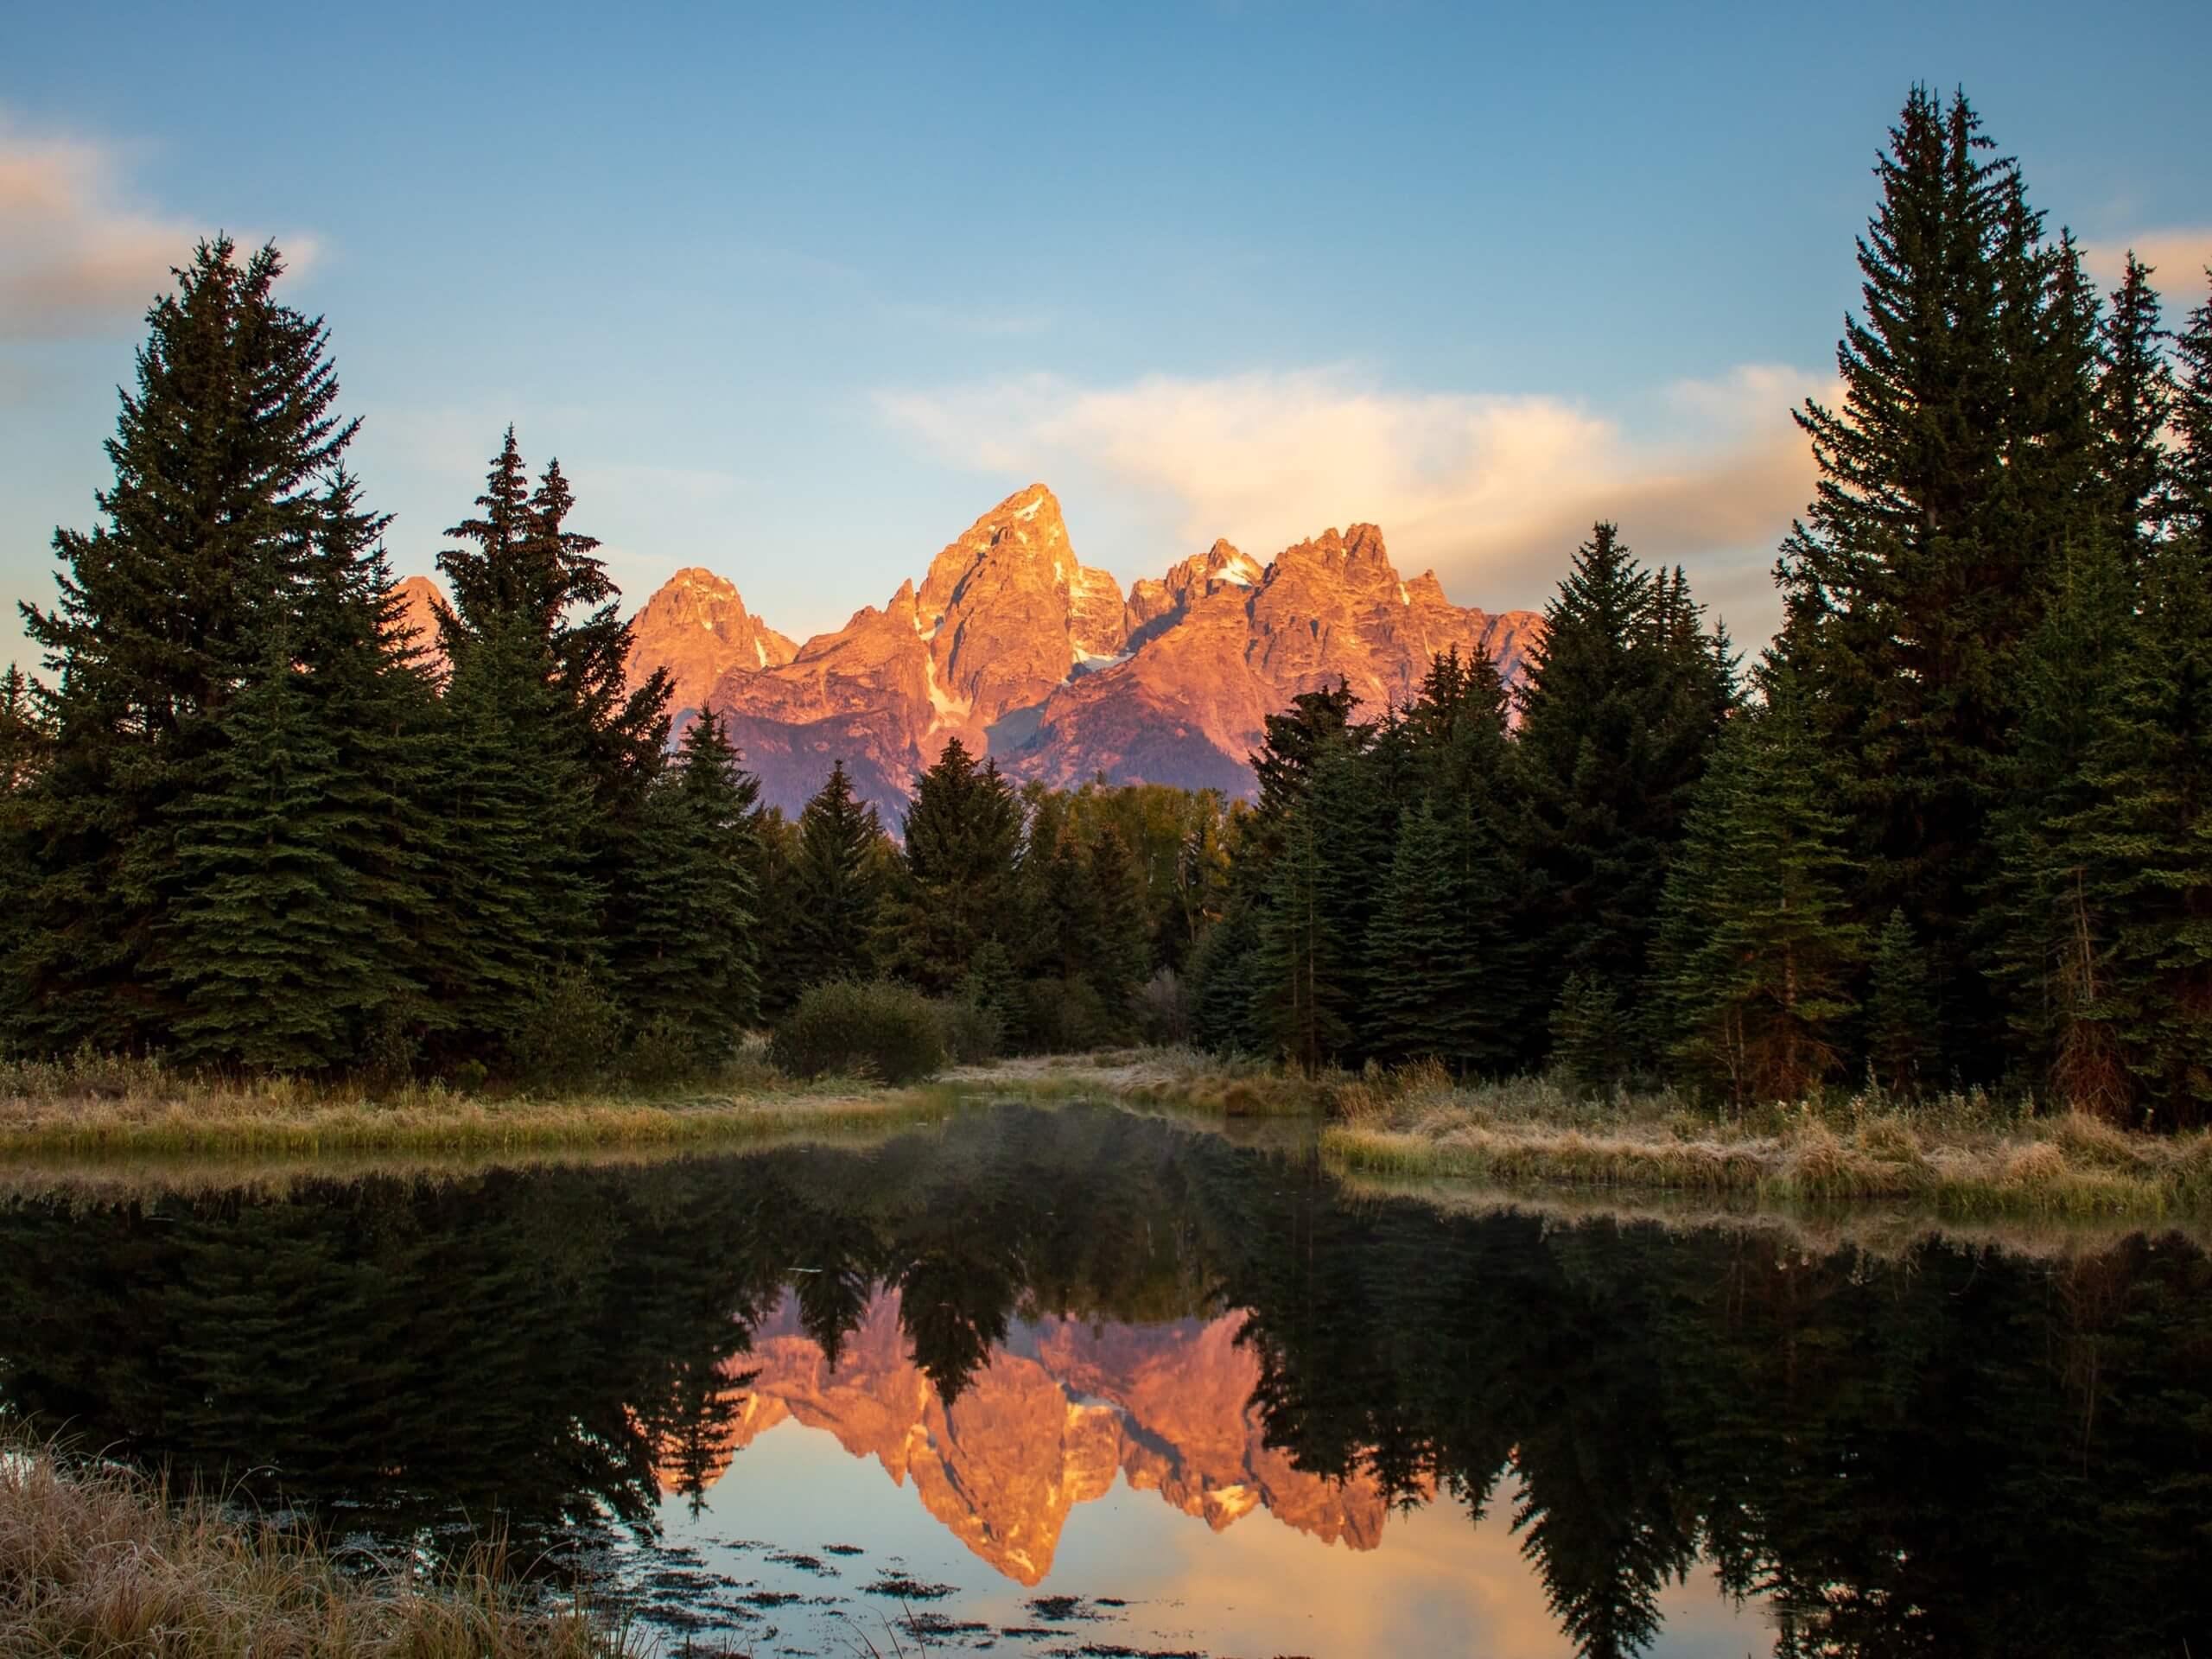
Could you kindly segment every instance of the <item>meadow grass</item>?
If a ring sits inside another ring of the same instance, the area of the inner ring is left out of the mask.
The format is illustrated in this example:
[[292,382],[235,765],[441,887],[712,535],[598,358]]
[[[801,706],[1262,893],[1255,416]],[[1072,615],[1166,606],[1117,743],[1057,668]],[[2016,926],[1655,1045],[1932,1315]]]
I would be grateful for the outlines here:
[[1662,1190],[1803,1205],[1904,1201],[1948,1217],[2075,1217],[2155,1220],[2212,1211],[2212,1133],[2162,1135],[2128,1133],[2078,1111],[2038,1116],[2026,1102],[1999,1103],[1975,1091],[1910,1105],[1872,1093],[1770,1106],[1740,1116],[1713,1113],[1665,1090],[1587,1101],[1541,1077],[1483,1085],[1458,1085],[1439,1068],[1418,1066],[1337,1084],[1320,1142],[1324,1156],[1338,1169],[1380,1176],[1461,1178],[1507,1187],[1546,1184]]
[[201,1494],[178,1496],[148,1477],[101,1460],[62,1456],[51,1446],[16,1437],[0,1439],[0,1653],[147,1656],[150,1659],[214,1659],[261,1654],[327,1659],[625,1659],[645,1649],[577,1601],[554,1602],[522,1588],[495,1547],[431,1577],[364,1559],[353,1572],[311,1537],[257,1518],[238,1518]]
[[272,1158],[372,1153],[526,1153],[598,1147],[673,1148],[777,1136],[794,1130],[890,1128],[939,1118],[952,1108],[949,1091],[928,1087],[892,1090],[846,1077],[795,1084],[754,1060],[671,1084],[556,1091],[467,1092],[433,1081],[384,1092],[297,1079],[181,1073],[154,1059],[86,1056],[67,1061],[0,1063],[0,1159],[176,1155]]

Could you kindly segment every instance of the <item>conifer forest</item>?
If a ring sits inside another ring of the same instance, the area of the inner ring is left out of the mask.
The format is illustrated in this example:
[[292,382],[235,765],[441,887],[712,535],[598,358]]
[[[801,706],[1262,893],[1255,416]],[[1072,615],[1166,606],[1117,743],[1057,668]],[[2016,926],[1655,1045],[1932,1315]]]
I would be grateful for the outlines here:
[[182,1067],[319,1077],[536,1082],[711,1069],[749,1033],[800,1024],[810,995],[842,985],[856,1020],[925,1002],[960,1058],[1167,1041],[1320,1071],[1434,1060],[1461,1078],[1554,1072],[1592,1096],[1651,1079],[1726,1106],[1872,1086],[1895,1100],[1977,1086],[2152,1130],[2212,1123],[2212,274],[2136,262],[2108,294],[1964,97],[1915,89],[1886,135],[1857,259],[1864,284],[1834,351],[1840,393],[1794,411],[1819,481],[1773,564],[1785,619],[1770,643],[1729,638],[1681,571],[1638,559],[1635,522],[1599,522],[1569,547],[1532,657],[1510,684],[1486,656],[1440,655],[1402,707],[1319,687],[1268,718],[1253,800],[1151,784],[1019,784],[955,739],[888,823],[835,759],[796,817],[763,804],[746,758],[713,714],[675,721],[667,677],[629,679],[630,626],[567,475],[511,429],[442,538],[435,641],[403,630],[374,481],[350,469],[355,435],[326,321],[292,308],[278,247],[202,242],[151,308],[88,528],[56,531],[54,596],[23,610],[36,656],[0,686],[0,1053],[159,1054]]

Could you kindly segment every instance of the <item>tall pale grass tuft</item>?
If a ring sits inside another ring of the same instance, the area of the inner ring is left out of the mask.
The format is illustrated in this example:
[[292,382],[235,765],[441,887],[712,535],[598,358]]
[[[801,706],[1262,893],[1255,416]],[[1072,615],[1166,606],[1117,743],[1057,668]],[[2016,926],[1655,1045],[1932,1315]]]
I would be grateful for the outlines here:
[[146,1478],[109,1464],[71,1459],[17,1436],[0,1440],[0,1653],[149,1656],[149,1659],[201,1659],[264,1654],[326,1659],[625,1659],[636,1652],[625,1633],[596,1622],[582,1605],[549,1605],[524,1592],[493,1552],[425,1583],[398,1573],[347,1574],[309,1540],[262,1522],[233,1520],[200,1497],[179,1498]]

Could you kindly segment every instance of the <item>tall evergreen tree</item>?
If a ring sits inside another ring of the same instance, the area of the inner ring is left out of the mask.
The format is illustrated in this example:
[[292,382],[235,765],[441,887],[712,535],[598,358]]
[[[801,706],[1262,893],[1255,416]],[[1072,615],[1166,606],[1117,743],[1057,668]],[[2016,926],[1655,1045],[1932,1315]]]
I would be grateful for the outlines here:
[[16,962],[25,996],[17,1015],[23,1039],[34,1047],[131,1046],[165,1042],[176,1008],[151,958],[178,893],[175,837],[182,804],[214,785],[220,722],[231,701],[258,671],[272,619],[290,608],[295,580],[324,513],[323,486],[356,431],[334,412],[339,391],[322,324],[276,299],[283,263],[270,245],[241,261],[227,237],[204,243],[148,315],[149,332],[108,452],[115,481],[95,497],[101,521],[91,532],[56,531],[60,598],[52,611],[24,606],[25,627],[53,675],[50,759],[25,810],[34,873],[23,901],[29,924]]
[[1446,818],[1426,798],[1403,817],[1367,942],[1369,995],[1363,1009],[1366,1044],[1378,1058],[1399,1062],[1433,1056],[1457,1071],[1502,1069],[1516,1052],[1520,1037],[1511,1022],[1521,1008],[1513,988],[1497,983],[1503,965],[1494,948],[1503,897],[1496,886],[1481,880],[1488,868],[1467,848],[1471,837],[1464,818]]
[[1611,524],[1598,524],[1546,611],[1546,632],[1520,690],[1519,774],[1527,800],[1523,842],[1535,882],[1537,953],[1548,1000],[1572,974],[1590,976],[1625,1002],[1641,983],[1669,862],[1713,737],[1732,699],[1732,671],[1724,639],[1707,633],[1679,572],[1654,574],[1639,566]]
[[210,786],[175,805],[179,895],[153,956],[163,981],[179,999],[175,1042],[185,1056],[289,1070],[325,1071],[364,1062],[404,1063],[422,1030],[443,1020],[423,994],[429,964],[455,946],[431,900],[429,871],[442,839],[427,806],[433,765],[430,689],[397,633],[397,601],[379,540],[385,519],[360,508],[356,481],[340,471],[324,491],[321,518],[292,585],[292,611],[267,616],[264,663],[219,720]]
[[1095,897],[1098,948],[1085,970],[1116,1030],[1127,1026],[1131,998],[1150,973],[1150,956],[1136,870],[1127,843],[1117,828],[1103,824],[1090,843],[1084,870]]
[[1389,857],[1375,842],[1395,827],[1377,811],[1364,766],[1363,734],[1356,729],[1326,739],[1313,751],[1306,786],[1281,828],[1281,853],[1268,869],[1249,982],[1254,1032],[1268,1047],[1306,1071],[1364,1055],[1358,1018],[1367,996],[1366,939]]
[[354,871],[365,834],[374,828],[347,787],[339,749],[318,722],[303,671],[278,630],[260,672],[230,700],[222,722],[223,745],[211,761],[209,785],[179,801],[175,838],[180,894],[162,925],[161,954],[181,1007],[172,1036],[181,1056],[287,1071],[320,1073],[346,1064],[360,1052],[364,1030],[420,988],[400,971],[406,942],[391,915],[372,909]]
[[1849,991],[1865,953],[1864,931],[1848,918],[1846,899],[1854,873],[1840,847],[1841,824],[1821,803],[1802,691],[1783,672],[1770,678],[1767,706],[1732,722],[1699,793],[1685,847],[1669,881],[1656,976],[1668,1017],[1670,1053],[1697,1080],[1724,1088],[1737,1103],[1800,1098],[1843,1065],[1846,1032],[1856,1007]]
[[451,838],[437,895],[463,948],[441,967],[436,992],[454,1019],[457,1050],[472,1058],[503,1055],[552,986],[565,975],[594,976],[604,967],[605,950],[600,919],[602,889],[592,876],[588,831],[592,799],[581,757],[565,737],[571,707],[550,677],[546,640],[526,617],[495,614],[448,634],[451,666],[442,704],[445,766],[437,801]]
[[677,766],[653,785],[647,799],[640,838],[640,877],[619,965],[626,1006],[633,1020],[678,1034],[687,1052],[702,1060],[721,1058],[760,1009],[753,807],[758,782],[744,772],[717,716],[707,713],[686,726]]
[[2154,273],[2129,251],[2120,286],[2114,291],[2101,327],[2101,371],[2098,384],[2098,428],[2103,444],[2102,471],[2109,531],[2116,544],[2130,553],[2163,523],[2166,510],[2163,490],[2167,455],[2163,435],[2171,412],[2174,392],[2171,371],[2163,346],[2165,339],[2159,296],[2149,280]]
[[978,766],[957,737],[948,741],[938,760],[918,779],[912,805],[906,816],[904,871],[887,939],[894,970],[931,992],[952,989],[961,982],[977,949],[988,939],[1002,938],[1011,919],[1020,829],[1019,803],[992,760]]
[[2056,825],[2063,860],[2077,870],[2083,910],[2107,940],[2085,1017],[2105,1026],[2154,1122],[2183,1125],[2212,1120],[2212,551],[2194,534],[2161,548],[2145,583],[2141,615],[2118,662],[2106,720],[2083,764],[2086,804]]
[[2070,243],[2046,244],[2013,162],[1994,157],[1964,96],[1945,101],[1916,86],[1877,164],[1884,198],[1859,246],[1865,315],[1847,319],[1838,360],[1846,397],[1840,410],[1810,401],[1798,415],[1821,473],[1815,503],[1783,547],[1783,651],[1820,686],[1818,747],[1866,877],[1862,920],[1901,905],[1926,925],[1955,1058],[1980,1074],[1999,1064],[1996,1006],[1977,969],[1971,938],[1977,903],[1996,861],[1987,823],[2018,711],[2014,658],[2037,620],[2052,563],[2099,513],[2088,485],[2097,464],[2094,315]]
[[[2202,304],[2189,312],[2186,325],[2174,339],[2175,389],[2170,420],[2179,445],[2168,457],[2167,521],[2180,535],[2212,536],[2212,296]],[[2212,269],[2202,273],[2208,283],[2212,283]]]
[[840,759],[823,786],[807,803],[798,821],[789,933],[778,943],[788,976],[798,988],[833,977],[866,978],[873,975],[888,893],[889,850],[875,808],[856,798]]

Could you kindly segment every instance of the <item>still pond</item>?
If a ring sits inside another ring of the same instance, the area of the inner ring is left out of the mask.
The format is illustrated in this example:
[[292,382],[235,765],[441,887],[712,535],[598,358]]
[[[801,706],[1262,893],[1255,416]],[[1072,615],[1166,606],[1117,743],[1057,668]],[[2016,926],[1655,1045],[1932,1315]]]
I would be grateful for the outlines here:
[[1196,1127],[1099,1108],[1000,1106],[862,1146],[792,1146],[734,1155],[221,1182],[168,1173],[142,1183],[14,1177],[0,1201],[0,1410],[308,1521],[366,1559],[429,1560],[497,1532],[550,1581],[582,1580],[670,1654],[1370,1655],[2212,1654],[2212,1263],[2178,1232],[2011,1246],[1900,1231],[1870,1249],[1834,1233],[1747,1222],[1702,1226],[1350,1192],[1299,1146],[1242,1147]]

